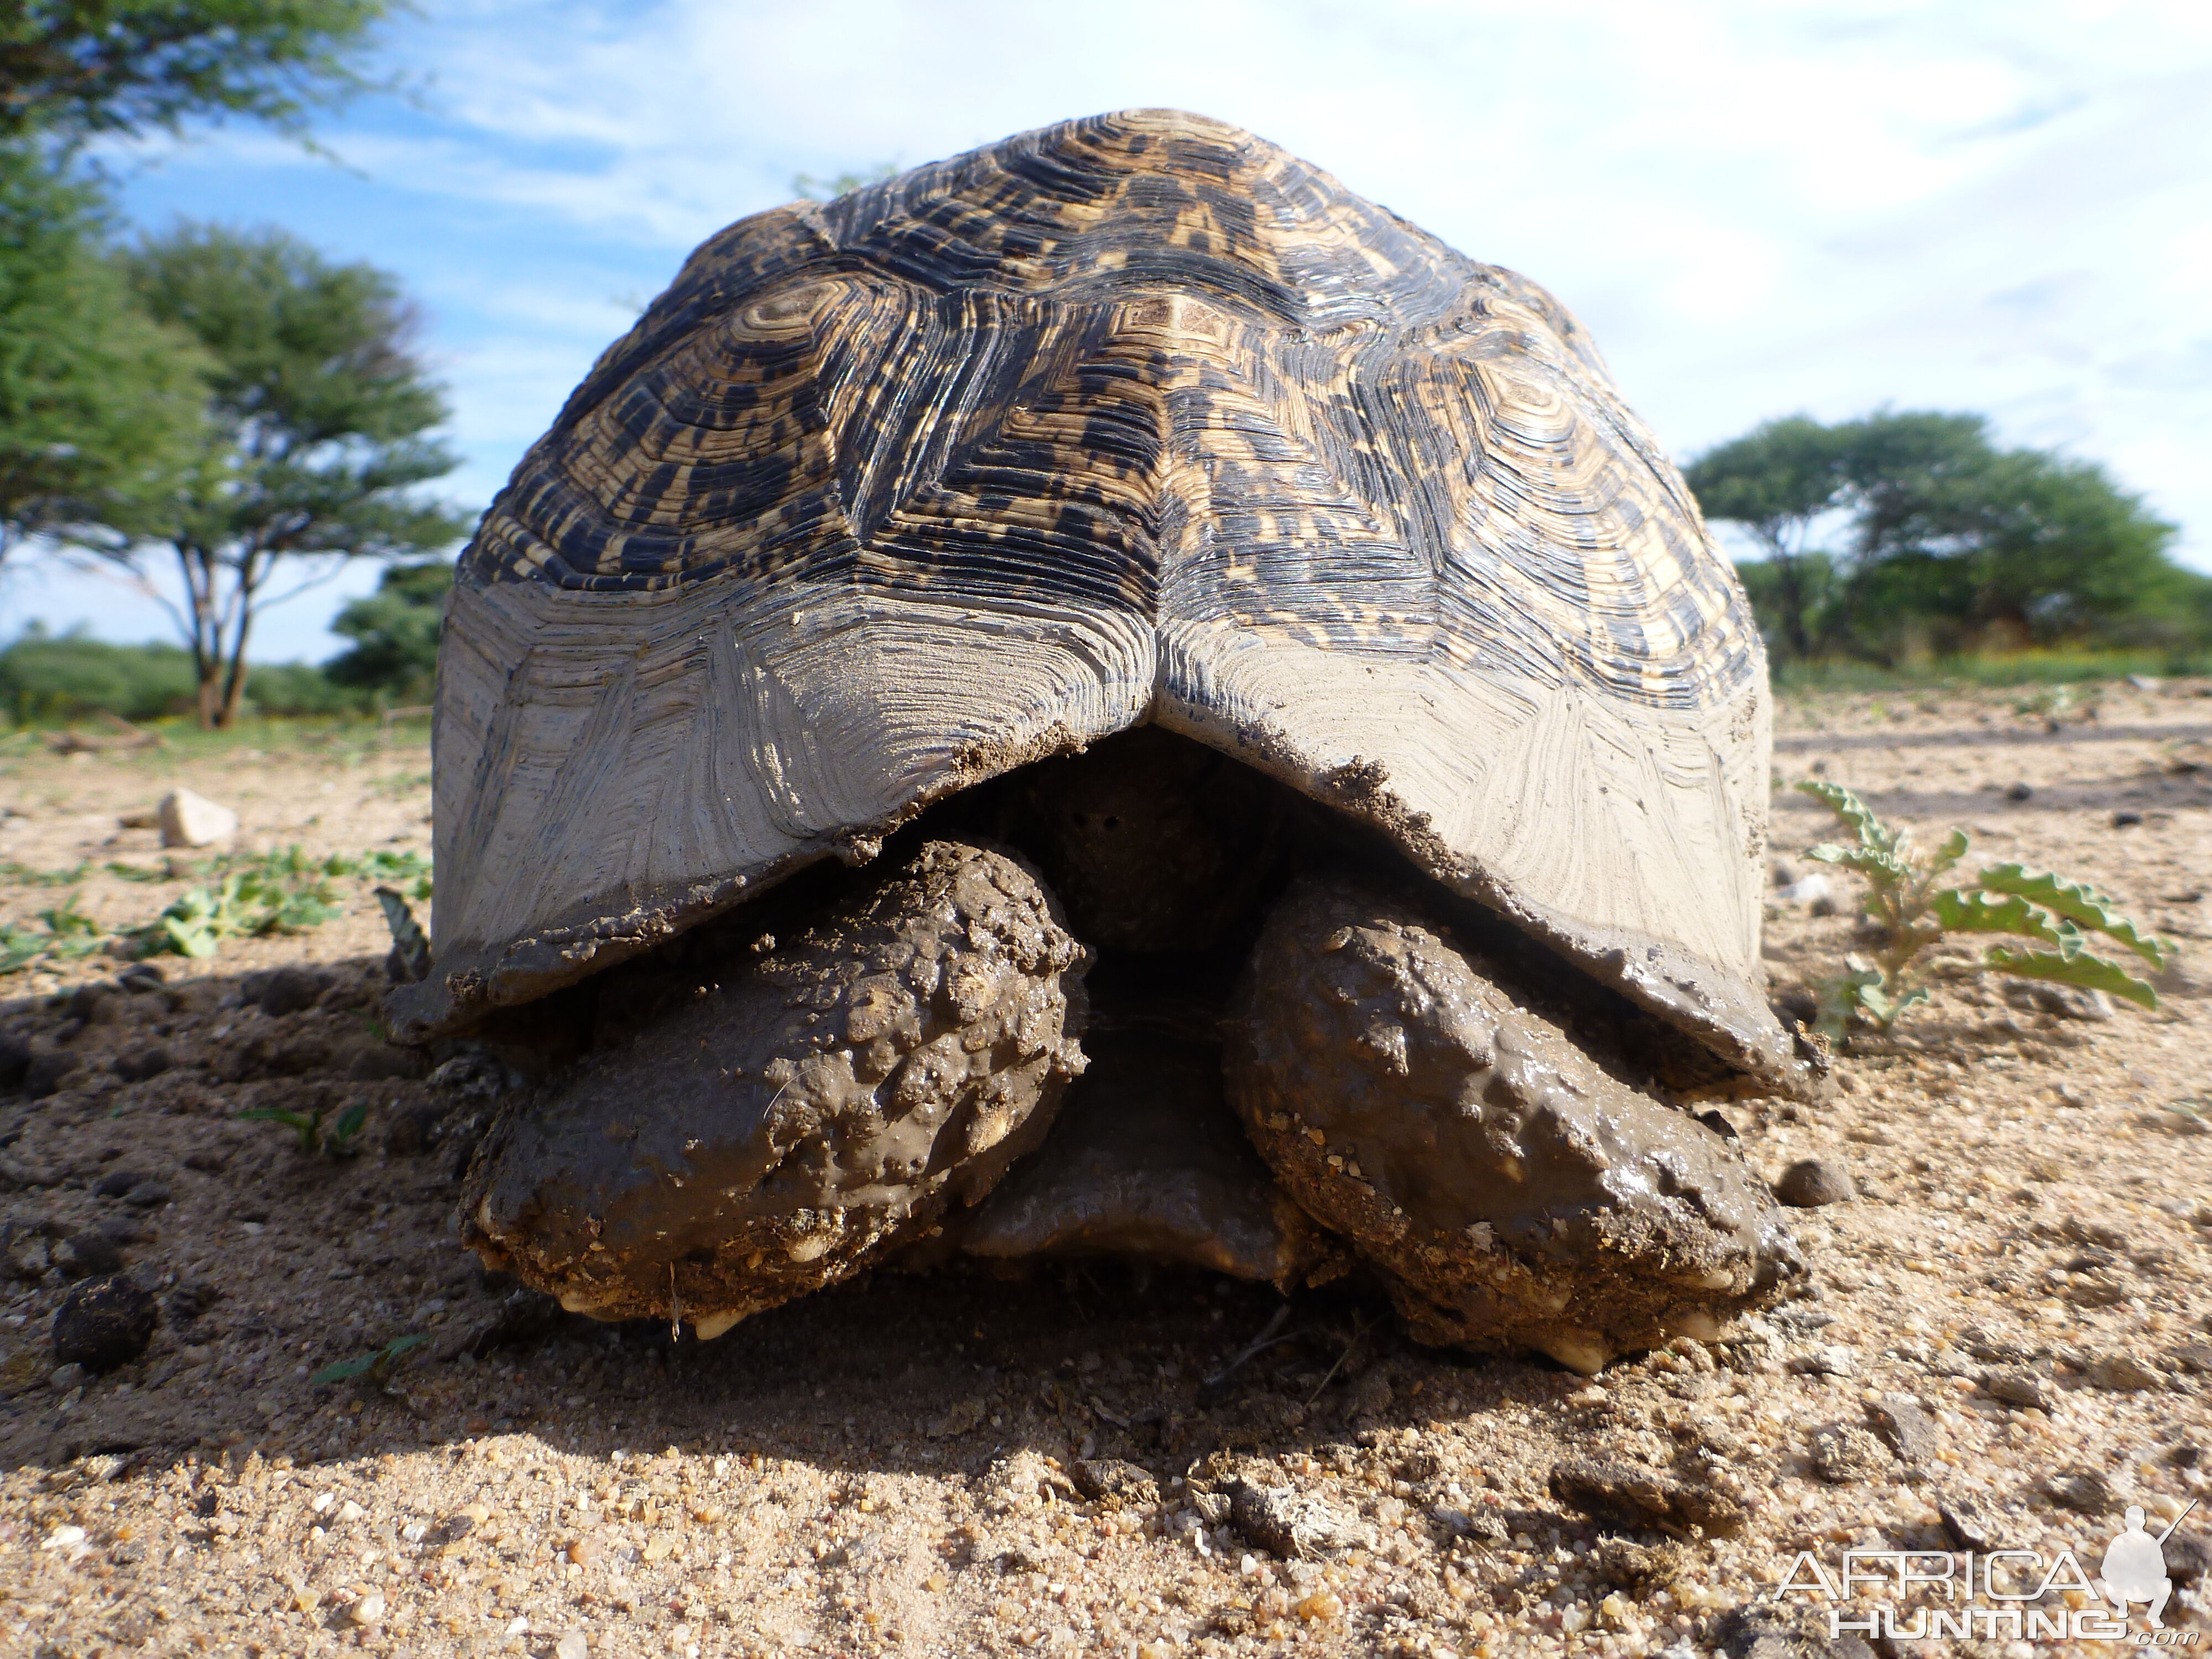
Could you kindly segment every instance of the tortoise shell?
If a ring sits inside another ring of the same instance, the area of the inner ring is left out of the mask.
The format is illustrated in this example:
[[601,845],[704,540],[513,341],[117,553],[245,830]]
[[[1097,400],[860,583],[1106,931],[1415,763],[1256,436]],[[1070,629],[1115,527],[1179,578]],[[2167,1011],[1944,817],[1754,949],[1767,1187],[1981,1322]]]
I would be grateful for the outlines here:
[[1136,111],[1052,125],[846,195],[755,214],[713,237],[592,371],[514,472],[464,555],[441,652],[435,743],[435,970],[392,997],[398,1034],[423,1040],[632,957],[825,855],[859,860],[931,803],[1000,773],[1149,720],[1214,748],[1378,828],[1435,880],[1489,906],[1762,1081],[1787,1086],[1798,1062],[1763,998],[1759,943],[1770,732],[1764,658],[1743,595],[1676,471],[1625,405],[1583,330],[1554,298],[1516,274],[1474,262],[1251,133],[1182,112]]

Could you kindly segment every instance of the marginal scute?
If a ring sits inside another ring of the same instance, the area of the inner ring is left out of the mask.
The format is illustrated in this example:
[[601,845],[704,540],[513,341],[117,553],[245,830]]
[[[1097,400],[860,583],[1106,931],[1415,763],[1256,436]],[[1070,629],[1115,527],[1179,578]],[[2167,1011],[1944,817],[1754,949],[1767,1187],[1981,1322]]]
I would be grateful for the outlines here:
[[1434,879],[1495,909],[1774,1091],[1809,1082],[1764,1000],[1758,938],[1769,743],[1763,657],[1742,594],[1675,471],[1620,399],[1586,334],[1559,302],[1520,276],[1471,260],[1253,134],[1200,116],[1147,109],[1060,124],[915,170],[825,204],[775,209],[720,232],[594,368],[490,509],[462,565],[441,650],[435,972],[390,998],[394,1032],[424,1041],[651,950],[823,858],[863,860],[919,811],[1000,772],[1153,721],[1334,805],[1346,780],[1367,780],[1358,811]]
[[1515,991],[1510,964],[1484,959],[1442,936],[1406,905],[1354,880],[1302,876],[1268,917],[1228,1029],[1228,1096],[1280,1183],[1324,1226],[1347,1239],[1382,1276],[1413,1333],[1425,1341],[1501,1350],[1534,1346],[1579,1372],[1685,1330],[1717,1330],[1721,1318],[1772,1297],[1802,1267],[1765,1185],[1711,1130],[1607,1073],[1553,1017]]
[[595,1318],[687,1317],[703,1338],[793,1297],[847,1278],[917,1237],[953,1204],[974,1204],[1045,1133],[1067,1079],[1081,1073],[1082,974],[1088,953],[1063,927],[1053,901],[1023,864],[995,848],[932,841],[908,865],[651,1024],[635,1044],[599,1049],[575,1071],[515,1100],[489,1133],[468,1177],[466,1240],[489,1261]]

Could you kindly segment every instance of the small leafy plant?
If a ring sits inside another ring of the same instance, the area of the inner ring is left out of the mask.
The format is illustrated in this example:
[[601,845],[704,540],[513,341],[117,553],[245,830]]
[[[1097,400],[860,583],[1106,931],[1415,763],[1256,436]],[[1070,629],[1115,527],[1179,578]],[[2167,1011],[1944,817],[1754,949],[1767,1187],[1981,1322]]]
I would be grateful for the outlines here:
[[422,1334],[412,1334],[394,1339],[378,1350],[323,1367],[308,1377],[310,1386],[320,1388],[355,1380],[370,1386],[382,1386],[389,1378],[398,1361],[428,1339]]
[[239,1112],[240,1121],[276,1122],[294,1130],[299,1151],[305,1154],[325,1153],[335,1158],[352,1157],[360,1150],[355,1140],[366,1122],[368,1108],[359,1101],[348,1105],[326,1126],[324,1121],[325,1109],[319,1106],[302,1110],[275,1107],[258,1107]]
[[42,910],[36,916],[44,931],[12,926],[0,926],[0,975],[40,964],[64,963],[79,959],[99,950],[106,933],[94,919],[79,908],[79,896],[72,893],[62,904]]
[[1970,848],[1966,833],[1955,828],[1933,850],[1914,848],[1908,830],[1887,826],[1849,788],[1810,780],[1796,787],[1827,805],[1854,834],[1850,842],[1825,842],[1808,850],[1807,857],[1850,870],[1868,884],[1864,908],[1883,936],[1869,961],[1820,986],[1818,1030],[1838,1042],[1858,1017],[1887,1030],[1929,995],[1918,960],[1924,951],[1952,934],[2002,934],[2030,943],[1992,945],[1982,958],[1986,968],[2008,975],[2100,991],[2155,1010],[2156,991],[2128,963],[2095,953],[2092,939],[2109,939],[2157,972],[2171,960],[2172,946],[2142,932],[2095,889],[2011,862],[1990,865],[1963,880],[1954,874]]
[[186,890],[137,935],[143,954],[173,953],[198,959],[214,956],[227,939],[305,933],[343,913],[343,897],[334,881],[348,877],[402,881],[416,897],[430,896],[429,863],[414,853],[380,850],[357,856],[337,854],[320,860],[307,858],[296,846],[283,852],[218,862],[206,870],[215,879]]
[[[343,914],[347,890],[338,884],[349,878],[374,882],[403,900],[428,901],[433,894],[432,864],[416,852],[387,849],[314,859],[295,847],[277,853],[221,855],[187,867],[178,860],[161,867],[110,863],[107,871],[125,881],[149,883],[189,878],[196,882],[152,920],[120,934],[128,953],[142,957],[170,954],[200,959],[213,957],[228,939],[306,933]],[[79,908],[74,894],[62,906],[39,913],[46,929],[0,923],[0,975],[73,960],[99,950],[110,935]],[[61,886],[82,880],[90,866],[45,872],[0,863],[0,883]]]

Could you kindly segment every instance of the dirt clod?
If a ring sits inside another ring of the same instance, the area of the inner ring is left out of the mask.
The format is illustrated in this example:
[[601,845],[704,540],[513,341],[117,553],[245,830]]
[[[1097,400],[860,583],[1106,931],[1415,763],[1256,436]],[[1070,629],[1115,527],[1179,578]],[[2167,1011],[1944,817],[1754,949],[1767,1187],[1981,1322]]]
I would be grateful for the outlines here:
[[1248,1480],[1238,1483],[1231,1497],[1231,1517],[1237,1528],[1249,1541],[1283,1559],[1304,1559],[1338,1547],[1346,1537],[1346,1522],[1327,1503],[1290,1485],[1262,1485]]
[[1562,1462],[1553,1469],[1549,1489],[1559,1500],[1601,1521],[1620,1527],[1651,1528],[1680,1535],[1725,1536],[1740,1531],[1747,1517],[1741,1502],[1705,1480],[1683,1478],[1620,1460],[1583,1458]]
[[77,1364],[95,1373],[111,1370],[137,1358],[147,1348],[159,1320],[158,1304],[153,1295],[125,1273],[83,1282],[70,1291],[56,1313],[52,1333],[52,1353],[57,1364]]
[[1077,1492],[1109,1509],[1124,1508],[1148,1508],[1159,1503],[1158,1482],[1148,1470],[1127,1460],[1078,1458],[1069,1469]]

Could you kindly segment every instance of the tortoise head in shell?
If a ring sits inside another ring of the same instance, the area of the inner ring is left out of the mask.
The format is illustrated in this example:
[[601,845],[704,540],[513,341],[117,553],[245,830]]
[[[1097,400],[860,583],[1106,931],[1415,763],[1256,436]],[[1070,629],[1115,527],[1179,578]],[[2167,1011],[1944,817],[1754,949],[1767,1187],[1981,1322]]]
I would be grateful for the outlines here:
[[[425,1042],[556,1006],[562,1031],[620,1030],[508,1109],[472,1177],[473,1242],[578,1306],[607,1316],[687,1311],[704,1331],[895,1250],[1147,1249],[1282,1279],[1363,1261],[1437,1340],[1535,1343],[1581,1364],[1771,1291],[1793,1260],[1756,1179],[1680,1103],[1714,1091],[1801,1092],[1810,1073],[1763,999],[1759,939],[1769,735],[1763,656],[1741,593],[1684,488],[1565,308],[1525,278],[1472,261],[1252,134],[1188,113],[1142,110],[1048,127],[844,196],[757,214],[714,237],[585,380],[494,504],[463,559],[440,657],[434,970],[390,999],[398,1034]],[[1514,1231],[1547,1206],[1579,1218],[1547,1243]],[[691,980],[674,1012],[636,989]],[[1094,1224],[1068,1230],[1081,1180]]]

